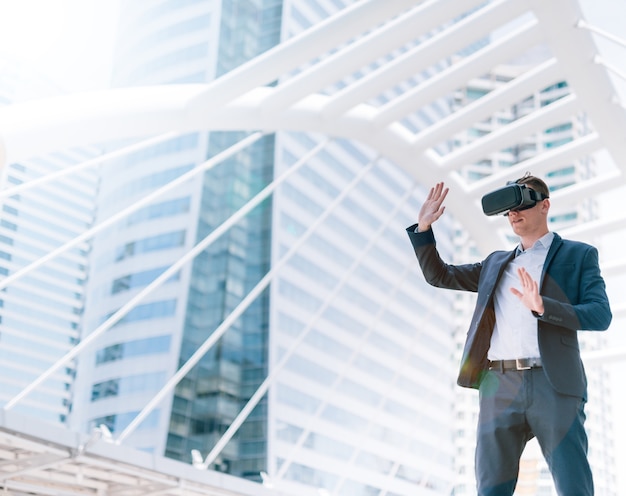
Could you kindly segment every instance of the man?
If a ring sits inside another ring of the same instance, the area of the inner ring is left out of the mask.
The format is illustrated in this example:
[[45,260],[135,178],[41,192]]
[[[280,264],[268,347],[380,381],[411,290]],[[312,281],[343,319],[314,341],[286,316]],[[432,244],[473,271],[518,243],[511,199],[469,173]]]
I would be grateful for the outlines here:
[[431,285],[444,288],[477,292],[477,302],[465,344],[458,380],[460,386],[479,389],[480,414],[477,428],[476,471],[478,496],[511,496],[516,486],[520,457],[527,442],[535,436],[550,469],[559,496],[593,496],[593,480],[587,457],[587,437],[584,429],[586,393],[586,377],[580,356],[577,330],[607,330],[612,317],[599,267],[597,250],[593,246],[563,239],[548,229],[549,189],[541,179],[528,174],[515,182],[531,199],[522,206],[507,211],[509,223],[520,242],[514,251],[496,251],[479,263],[460,265],[448,265],[439,256],[431,226],[445,211],[443,203],[449,191],[441,182],[432,188],[419,213],[418,222],[407,230],[425,278]]

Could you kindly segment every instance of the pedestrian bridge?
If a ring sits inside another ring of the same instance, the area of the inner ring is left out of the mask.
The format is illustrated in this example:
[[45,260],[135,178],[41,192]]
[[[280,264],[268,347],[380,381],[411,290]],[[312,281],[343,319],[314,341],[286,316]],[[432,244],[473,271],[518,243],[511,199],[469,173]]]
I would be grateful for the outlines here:
[[[297,493],[286,493],[247,480],[211,470],[200,470],[189,464],[131,449],[114,443],[104,428],[97,429],[90,435],[74,433],[58,425],[48,424],[8,411],[0,411],[0,486],[2,493],[16,496],[29,495],[72,496],[76,495],[113,496],[167,495],[206,496],[291,496],[296,494],[306,496],[306,490],[299,489]],[[311,496],[320,495],[312,489]]]

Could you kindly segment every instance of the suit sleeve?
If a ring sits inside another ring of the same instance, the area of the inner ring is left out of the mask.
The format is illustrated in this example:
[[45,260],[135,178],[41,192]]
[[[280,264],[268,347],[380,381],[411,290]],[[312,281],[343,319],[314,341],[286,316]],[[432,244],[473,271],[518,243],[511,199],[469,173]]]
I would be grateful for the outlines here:
[[549,273],[544,281],[545,293],[542,287],[542,293],[544,304],[544,313],[539,319],[554,325],[560,326],[575,330],[605,330],[609,327],[612,317],[604,281],[600,272],[597,249],[589,245],[580,261],[580,273],[574,271],[577,275],[576,284],[569,280],[570,274],[557,272],[555,267],[554,273]]
[[412,244],[421,269],[427,282],[433,286],[441,288],[477,292],[482,265],[481,263],[460,265],[453,265],[445,263],[441,258],[436,247],[436,243],[432,229],[422,232],[414,232],[418,224],[414,224],[406,229]]

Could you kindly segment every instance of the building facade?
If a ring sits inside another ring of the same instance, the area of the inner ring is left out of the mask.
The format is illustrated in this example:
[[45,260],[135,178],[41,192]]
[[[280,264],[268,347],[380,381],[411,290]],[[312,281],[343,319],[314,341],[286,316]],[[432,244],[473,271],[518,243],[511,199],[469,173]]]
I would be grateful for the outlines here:
[[[1,172],[0,221],[0,274],[2,278],[2,296],[0,300],[0,374],[4,381],[0,393],[0,406],[10,400],[69,351],[80,340],[90,243],[86,241],[76,244],[44,265],[28,269],[38,259],[69,243],[92,225],[95,213],[95,201],[98,185],[98,172],[96,168],[79,171],[71,177],[62,177],[29,188],[28,183],[93,158],[101,150],[87,147],[78,149],[59,151],[46,156],[8,164]],[[34,392],[17,405],[16,411],[52,422],[66,423],[71,411],[77,362],[72,361],[57,371]],[[61,91],[42,77],[13,61],[3,59],[0,63],[0,106],[44,96],[58,95]],[[21,188],[11,195],[11,188]]]

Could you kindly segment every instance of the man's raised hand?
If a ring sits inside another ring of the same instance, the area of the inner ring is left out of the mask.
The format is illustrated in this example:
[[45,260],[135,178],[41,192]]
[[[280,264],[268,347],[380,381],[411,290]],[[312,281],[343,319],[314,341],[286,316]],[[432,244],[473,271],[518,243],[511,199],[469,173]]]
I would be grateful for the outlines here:
[[449,188],[444,187],[444,183],[440,182],[431,188],[427,198],[420,210],[418,220],[418,231],[421,232],[428,230],[434,222],[438,220],[444,212],[446,207],[441,205],[448,194]]

